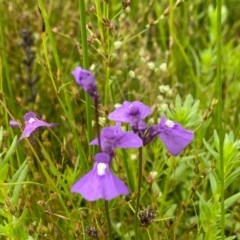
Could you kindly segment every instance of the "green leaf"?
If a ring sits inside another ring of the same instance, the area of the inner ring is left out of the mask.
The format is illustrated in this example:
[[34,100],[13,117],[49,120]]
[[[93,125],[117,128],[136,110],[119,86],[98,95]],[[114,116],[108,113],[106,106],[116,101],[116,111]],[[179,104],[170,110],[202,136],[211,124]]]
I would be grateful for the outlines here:
[[18,201],[20,193],[22,189],[22,183],[26,178],[28,171],[28,166],[26,161],[25,160],[13,177],[12,181],[10,181],[17,184],[14,187],[14,189],[10,201],[13,207],[15,207]]
[[2,144],[3,134],[3,127],[1,125],[0,130],[0,148]]
[[169,207],[168,208],[165,212],[163,216],[163,218],[166,218],[174,216],[174,213],[177,207],[177,204],[173,204]]
[[17,140],[17,136],[15,136],[12,143],[5,156],[3,160],[3,164],[6,163],[9,158],[13,153],[14,152]]
[[9,165],[8,164],[4,164],[0,169],[0,183],[5,181],[7,177],[9,168]]
[[219,155],[209,143],[204,139],[203,138],[203,142],[208,151],[212,154],[212,157],[213,155],[215,159],[219,159]]
[[213,173],[210,173],[209,176],[210,183],[212,192],[213,196],[214,195],[217,193],[218,187],[217,181]]
[[224,201],[225,209],[227,209],[233,205],[236,201],[240,199],[240,193],[238,193],[230,197]]
[[191,94],[188,94],[184,102],[181,99],[179,95],[176,96],[175,101],[175,105],[173,110],[168,110],[167,113],[168,117],[182,124],[186,127],[191,127],[189,128],[195,127],[201,123],[202,119],[199,109],[200,101],[198,100],[194,100],[194,99]]

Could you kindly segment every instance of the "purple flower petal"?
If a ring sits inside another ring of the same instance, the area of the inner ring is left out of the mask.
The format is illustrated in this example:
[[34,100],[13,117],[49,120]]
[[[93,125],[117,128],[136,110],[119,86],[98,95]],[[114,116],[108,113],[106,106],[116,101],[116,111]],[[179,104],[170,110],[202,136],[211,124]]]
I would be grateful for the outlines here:
[[26,137],[29,137],[37,128],[42,127],[53,127],[57,125],[54,123],[48,123],[38,119],[36,116],[36,114],[32,112],[27,112],[24,117],[25,123],[25,127],[23,132],[18,141]]
[[142,139],[134,133],[130,132],[123,132],[116,137],[115,148],[138,148],[142,146],[143,144]]
[[180,154],[183,149],[192,141],[194,136],[194,132],[189,130],[184,129],[179,123],[168,120],[163,116],[161,119],[159,126],[159,136],[168,150],[172,155],[176,155]]
[[105,200],[109,200],[113,199],[118,196],[121,195],[128,195],[129,193],[129,191],[127,187],[123,182],[122,180],[121,180],[117,177],[116,177],[110,170],[108,175],[107,173],[105,178],[103,178],[103,183],[101,183],[105,186],[109,186],[108,187],[104,187],[103,192],[104,198]]
[[125,195],[129,194],[129,190],[123,182],[113,174],[109,168],[110,156],[105,153],[99,153],[95,155],[95,162],[92,170],[85,175],[81,178],[72,186],[71,191],[79,193],[88,201],[94,201],[100,199],[110,200],[120,195]]
[[76,83],[84,89],[89,95],[93,97],[97,96],[97,88],[95,79],[92,73],[91,72],[81,68],[82,67],[77,67],[72,71],[72,75],[74,76]]
[[151,109],[150,108],[139,101],[130,102],[126,101],[124,101],[122,105],[123,106],[121,106],[113,111],[113,112],[109,114],[108,118],[111,120],[118,121],[122,122],[129,123],[134,127],[137,127],[137,129],[139,124],[141,124],[141,126],[143,126],[143,122],[142,120],[149,115],[150,115],[151,111]]
[[20,124],[17,122],[13,120],[11,120],[10,119],[9,124],[11,127],[15,127],[20,128]]
[[81,178],[72,186],[71,191],[71,192],[75,192],[81,194],[83,197],[84,198],[89,201],[94,201],[100,198],[103,198],[101,183],[101,179],[97,174],[97,167],[96,169],[97,163],[95,163],[93,169]]
[[[103,128],[101,134],[100,139],[101,141],[102,151],[109,153],[111,155],[115,148],[137,148],[142,147],[143,143],[141,138],[135,134],[131,132],[126,132],[122,131],[120,127],[116,126],[111,126],[113,127],[107,127]],[[98,145],[98,139],[95,139],[89,144],[94,145]]]

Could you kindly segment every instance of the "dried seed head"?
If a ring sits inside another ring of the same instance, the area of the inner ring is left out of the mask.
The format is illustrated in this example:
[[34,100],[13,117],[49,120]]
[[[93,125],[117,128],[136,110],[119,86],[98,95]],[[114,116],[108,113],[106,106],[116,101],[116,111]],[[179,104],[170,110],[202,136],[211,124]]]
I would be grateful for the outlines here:
[[94,239],[98,239],[98,231],[95,226],[88,226],[87,228],[86,226],[85,232],[89,237]]
[[139,212],[138,216],[140,220],[142,226],[147,227],[152,223],[156,215],[156,210],[149,206],[147,208]]
[[123,8],[126,9],[128,7],[130,7],[131,3],[131,1],[129,0],[123,0],[122,3]]

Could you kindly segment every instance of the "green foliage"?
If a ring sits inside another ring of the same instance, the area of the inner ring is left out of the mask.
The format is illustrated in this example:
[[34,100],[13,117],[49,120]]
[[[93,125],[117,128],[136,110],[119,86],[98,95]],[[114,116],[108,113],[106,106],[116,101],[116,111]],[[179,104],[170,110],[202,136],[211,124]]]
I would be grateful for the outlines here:
[[[234,141],[234,136],[233,132],[228,133],[230,134],[225,134],[223,149],[224,163],[224,170],[225,188],[226,188],[238,179],[240,173],[239,166],[239,156],[240,142],[238,139]],[[211,144],[204,140],[204,144],[208,150],[216,160],[214,176],[216,183],[221,181],[220,180],[220,174],[219,153],[219,140],[217,132],[215,130],[214,135],[213,143]],[[213,186],[214,191],[217,190]]]
[[[16,145],[17,137],[15,137],[11,145],[7,151],[3,150],[3,151],[0,155],[0,203],[1,207],[0,214],[0,236],[5,237],[5,239],[31,239],[26,230],[24,225],[27,217],[27,209],[23,211],[20,215],[14,213],[14,209],[16,209],[16,205],[20,202],[20,195],[23,185],[24,180],[26,179],[28,167],[25,161],[22,165],[12,177],[13,178],[9,179],[10,166],[9,161],[14,153]],[[2,141],[4,133],[3,131],[3,127],[0,127],[0,147],[2,147]]]
[[199,110],[200,101],[198,100],[194,100],[194,98],[190,95],[192,94],[188,94],[183,103],[179,95],[176,96],[175,103],[174,107],[167,112],[168,115],[170,119],[173,119],[177,121],[178,122],[182,123],[185,127],[190,128],[196,127],[200,124],[202,120],[201,113]]
[[[95,149],[88,144],[95,136],[91,113],[93,109],[92,104],[74,82],[70,73],[75,66],[84,64],[95,74],[101,98],[100,116],[108,126],[107,115],[113,110],[115,103],[121,103],[125,100],[140,100],[153,108],[153,113],[164,114],[170,119],[178,122],[188,129],[195,130],[195,137],[192,143],[180,156],[174,157],[170,156],[159,141],[153,141],[149,147],[143,151],[143,179],[140,209],[143,210],[150,206],[156,211],[157,216],[149,227],[140,227],[139,233],[141,239],[187,239],[208,240],[221,239],[221,184],[224,179],[225,239],[240,239],[239,208],[240,201],[239,186],[240,172],[239,155],[240,149],[239,128],[240,54],[240,23],[239,16],[240,8],[236,1],[227,1],[221,6],[222,16],[222,33],[219,37],[216,4],[210,1],[134,1],[127,7],[129,1],[84,1],[86,9],[85,13],[87,46],[82,41],[84,24],[79,1],[17,1],[0,1],[0,127],[0,165],[0,239],[90,239],[86,231],[90,227],[96,227],[100,239],[107,239],[107,229],[103,202],[87,203],[81,196],[70,193],[70,186],[81,176],[91,169]],[[138,152],[134,150],[126,151],[118,150],[112,167],[113,171],[125,181],[131,190],[131,194],[125,198],[119,197],[109,203],[110,215],[113,227],[113,235],[115,239],[134,239],[134,217],[137,183]],[[57,122],[59,126],[50,130],[42,130],[37,134],[34,142],[27,140],[16,143],[22,129],[10,129],[8,123],[11,118],[22,122],[23,116],[27,111],[35,111],[39,116],[50,122]],[[216,107],[221,98],[223,102],[222,122],[224,130],[223,156],[224,168],[221,173],[218,122]],[[220,38],[222,49],[222,96],[216,95],[217,51],[217,43]],[[25,41],[21,33],[29,31],[32,41]],[[149,119],[149,125],[154,119]]]

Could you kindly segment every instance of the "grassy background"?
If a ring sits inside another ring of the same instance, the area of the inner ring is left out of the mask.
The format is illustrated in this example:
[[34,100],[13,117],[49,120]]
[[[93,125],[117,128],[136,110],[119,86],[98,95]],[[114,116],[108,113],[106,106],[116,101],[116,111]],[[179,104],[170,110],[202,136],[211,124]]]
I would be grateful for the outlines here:
[[[156,211],[157,215],[153,223],[147,228],[141,227],[141,239],[217,239],[220,235],[221,229],[220,214],[221,176],[225,181],[225,237],[231,239],[240,239],[239,210],[239,140],[239,79],[240,55],[239,42],[240,22],[239,18],[240,6],[237,0],[224,1],[222,5],[222,36],[217,35],[217,15],[215,1],[138,1],[132,1],[131,7],[123,8],[127,1],[85,1],[88,44],[87,48],[89,69],[95,74],[102,102],[101,109],[102,120],[109,124],[105,117],[114,109],[114,105],[125,100],[140,100],[154,109],[149,122],[156,122],[162,113],[196,131],[194,142],[179,156],[174,158],[168,155],[159,141],[154,141],[144,152],[144,178],[141,202],[141,210],[151,205]],[[1,152],[0,159],[0,236],[4,239],[88,239],[86,228],[95,226],[99,233],[99,239],[106,239],[107,231],[102,202],[88,203],[79,196],[70,193],[70,186],[92,167],[92,156],[96,149],[89,147],[88,142],[96,135],[91,121],[86,115],[86,108],[91,111],[91,103],[87,102],[84,93],[74,82],[71,73],[75,66],[83,64],[83,51],[81,41],[79,6],[78,1],[27,1],[17,0],[13,2],[0,1],[0,123],[2,127],[0,131]],[[133,213],[135,194],[137,183],[137,151],[118,151],[113,167],[114,172],[126,181],[132,192],[127,198],[118,198],[110,202],[110,212],[114,230],[114,239],[130,239],[133,235]],[[33,145],[26,139],[16,146],[16,140],[22,132],[10,128],[8,123],[10,118],[23,122],[23,116],[28,111],[34,111],[45,121],[58,123],[58,128],[40,131]],[[226,134],[224,146],[224,177],[220,174],[218,134],[213,130],[218,128],[216,80],[217,68],[217,54],[216,43],[220,36],[222,40],[222,73],[223,85],[222,90],[223,110],[222,123]]]

